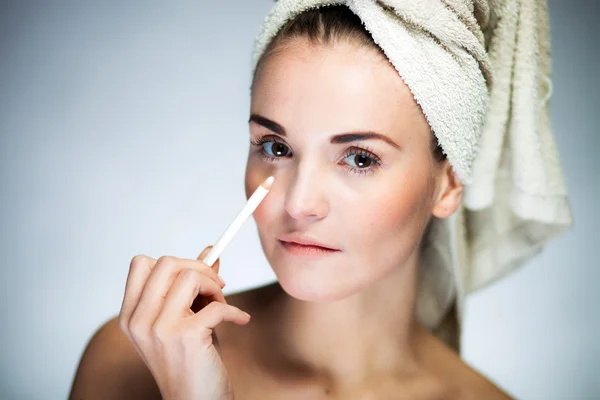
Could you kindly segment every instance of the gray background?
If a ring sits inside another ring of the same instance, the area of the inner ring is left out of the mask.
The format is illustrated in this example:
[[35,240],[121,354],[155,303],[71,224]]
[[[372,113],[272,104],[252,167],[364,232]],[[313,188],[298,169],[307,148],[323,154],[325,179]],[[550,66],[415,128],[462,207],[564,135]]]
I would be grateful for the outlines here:
[[[272,0],[168,2],[66,1],[0,2],[0,235],[0,318],[1,322],[0,399],[65,399],[82,350],[96,327],[119,311],[129,261],[137,253],[194,257],[217,237],[244,202],[243,177],[247,147],[251,44]],[[554,63],[553,121],[576,221],[574,230],[551,243],[538,258],[502,281],[468,298],[464,341],[465,359],[519,399],[600,399],[600,264],[597,258],[600,184],[597,161],[600,90],[599,7],[594,2],[554,0],[550,1]],[[249,221],[222,258],[222,271],[230,292],[264,283],[274,278],[259,247],[253,221]]]

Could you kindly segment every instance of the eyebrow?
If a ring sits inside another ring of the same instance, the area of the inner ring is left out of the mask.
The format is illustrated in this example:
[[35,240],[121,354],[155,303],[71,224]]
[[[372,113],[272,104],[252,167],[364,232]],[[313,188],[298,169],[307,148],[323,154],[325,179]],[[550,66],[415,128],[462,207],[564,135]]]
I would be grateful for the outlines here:
[[[333,144],[343,144],[358,141],[374,139],[383,141],[389,144],[393,147],[399,150],[402,148],[387,136],[373,131],[360,132],[352,132],[339,134],[332,136],[330,142]],[[264,127],[281,136],[286,136],[287,134],[284,128],[279,124],[275,122],[257,114],[251,114],[248,122],[254,122]]]

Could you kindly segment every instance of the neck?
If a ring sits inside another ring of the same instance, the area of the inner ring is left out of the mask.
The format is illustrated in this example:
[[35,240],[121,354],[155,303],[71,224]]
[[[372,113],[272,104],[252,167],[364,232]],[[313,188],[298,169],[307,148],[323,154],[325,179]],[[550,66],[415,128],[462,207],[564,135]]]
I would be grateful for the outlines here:
[[281,297],[268,312],[268,319],[272,322],[267,325],[269,332],[265,334],[272,344],[275,339],[279,344],[272,348],[285,349],[279,354],[272,355],[278,359],[277,364],[286,361],[326,378],[341,383],[354,383],[366,380],[375,375],[402,373],[414,369],[416,362],[414,346],[421,331],[415,320],[414,312],[416,297],[418,262],[417,253],[409,261],[363,291],[350,297],[335,302],[319,303],[298,300],[287,295],[282,291]]

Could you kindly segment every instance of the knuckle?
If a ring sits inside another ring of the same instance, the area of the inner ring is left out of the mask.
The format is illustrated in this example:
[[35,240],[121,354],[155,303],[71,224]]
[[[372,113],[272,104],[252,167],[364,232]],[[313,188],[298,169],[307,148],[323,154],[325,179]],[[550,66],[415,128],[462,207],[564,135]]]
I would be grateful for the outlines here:
[[150,257],[140,254],[138,254],[133,257],[130,262],[130,270],[137,269],[141,267],[146,267],[150,261]]
[[177,261],[176,257],[170,256],[165,256],[158,257],[155,267],[156,270],[169,269],[175,269],[177,265]]
[[127,335],[129,334],[128,327],[128,322],[124,316],[120,312],[118,319],[118,325],[121,331]]
[[157,260],[157,265],[172,265],[176,263],[176,259],[174,256],[164,255],[162,256],[160,256]]
[[148,331],[144,322],[140,320],[139,316],[134,315],[129,321],[129,322],[126,326],[127,330],[134,339],[140,340],[146,338],[148,334]]

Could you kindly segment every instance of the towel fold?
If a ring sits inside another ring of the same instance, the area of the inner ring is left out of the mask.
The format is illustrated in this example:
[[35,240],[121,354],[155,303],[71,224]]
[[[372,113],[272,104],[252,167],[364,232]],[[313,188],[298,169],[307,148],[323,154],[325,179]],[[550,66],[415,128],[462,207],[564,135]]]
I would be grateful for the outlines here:
[[416,315],[423,324],[433,330],[439,329],[451,310],[457,310],[457,335],[439,334],[443,337],[459,337],[464,299],[467,294],[494,281],[531,258],[549,241],[572,226],[571,210],[550,123],[549,100],[551,92],[549,26],[546,0],[278,0],[268,15],[255,42],[254,65],[281,27],[303,11],[324,6],[342,4],[350,8],[359,18],[411,91],[454,170],[465,185],[464,204],[452,218],[433,220],[424,239]]

